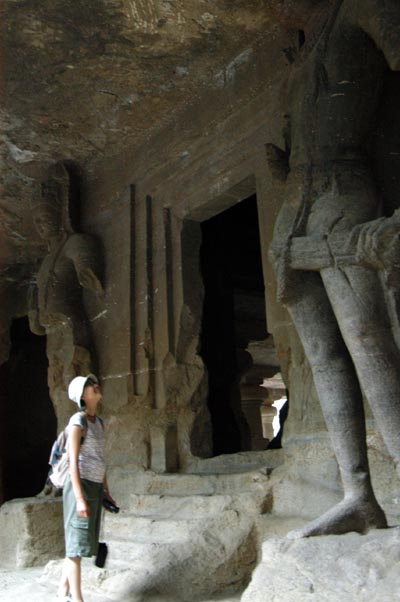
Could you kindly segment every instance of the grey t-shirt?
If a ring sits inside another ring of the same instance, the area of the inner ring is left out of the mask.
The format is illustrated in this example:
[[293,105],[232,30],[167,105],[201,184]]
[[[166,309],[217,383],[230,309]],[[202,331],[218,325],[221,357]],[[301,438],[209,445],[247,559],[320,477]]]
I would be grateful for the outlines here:
[[[103,482],[106,468],[105,461],[105,444],[104,429],[101,420],[96,416],[93,423],[88,419],[86,419],[87,425],[87,431],[83,442],[81,445],[78,460],[79,473],[81,478],[100,483]],[[84,435],[84,427],[85,419],[80,411],[73,415],[70,420],[68,426],[79,425]]]

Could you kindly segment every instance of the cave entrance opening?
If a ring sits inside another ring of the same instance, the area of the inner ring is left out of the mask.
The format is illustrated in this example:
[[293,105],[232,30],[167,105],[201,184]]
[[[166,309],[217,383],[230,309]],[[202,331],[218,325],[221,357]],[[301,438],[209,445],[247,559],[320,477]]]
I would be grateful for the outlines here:
[[272,335],[268,332],[266,320],[264,287],[256,194],[253,195],[201,223],[202,241],[200,252],[201,271],[204,287],[204,298],[201,331],[201,355],[208,373],[208,408],[211,415],[213,455],[267,449],[274,437],[273,419],[278,413],[275,402],[285,396],[286,391],[279,373],[279,367]]
[[1,391],[0,396],[1,438],[1,469],[3,501],[36,495],[43,489],[48,471],[48,460],[52,444],[56,436],[57,422],[47,383],[47,375],[48,365],[46,353],[46,337],[33,334],[30,330],[28,319],[24,317],[13,320],[10,332],[11,346],[9,358],[0,368]]

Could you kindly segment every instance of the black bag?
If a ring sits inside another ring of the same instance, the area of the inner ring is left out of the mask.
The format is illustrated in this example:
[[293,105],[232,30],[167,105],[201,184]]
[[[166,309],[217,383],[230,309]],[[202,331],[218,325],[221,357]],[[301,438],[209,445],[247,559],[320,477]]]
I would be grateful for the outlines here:
[[95,560],[95,565],[100,568],[103,568],[105,565],[108,552],[108,547],[106,543],[104,542],[100,542],[99,541],[97,554]]

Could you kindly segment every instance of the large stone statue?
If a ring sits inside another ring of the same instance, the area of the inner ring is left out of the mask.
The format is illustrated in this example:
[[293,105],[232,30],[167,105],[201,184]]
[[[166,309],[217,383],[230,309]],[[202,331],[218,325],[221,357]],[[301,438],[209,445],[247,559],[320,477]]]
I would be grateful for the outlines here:
[[100,253],[96,241],[90,236],[75,232],[70,218],[69,197],[69,174],[63,165],[57,164],[53,169],[48,181],[43,185],[41,200],[32,210],[34,223],[39,234],[47,243],[48,251],[41,264],[37,276],[36,286],[31,290],[29,317],[31,329],[35,334],[47,334],[47,352],[49,363],[49,384],[51,396],[57,410],[64,399],[67,384],[74,376],[91,372],[96,368],[93,345],[88,319],[84,307],[82,297],[82,287],[87,289],[98,295],[102,294]]
[[368,464],[362,390],[367,398],[386,445],[400,471],[400,357],[389,316],[384,280],[379,270],[389,265],[397,250],[398,217],[380,219],[382,205],[368,160],[367,141],[373,127],[380,98],[385,70],[400,70],[400,3],[396,0],[270,0],[270,7],[288,28],[298,30],[298,48],[287,52],[292,63],[286,94],[289,104],[285,117],[284,133],[286,148],[281,149],[269,144],[268,153],[272,172],[284,182],[284,202],[276,223],[271,251],[277,277],[279,299],[288,307],[311,367],[315,384],[339,466],[344,490],[344,500],[316,520],[288,535],[294,537],[353,531],[364,532],[370,528],[386,527],[386,518],[373,493]]

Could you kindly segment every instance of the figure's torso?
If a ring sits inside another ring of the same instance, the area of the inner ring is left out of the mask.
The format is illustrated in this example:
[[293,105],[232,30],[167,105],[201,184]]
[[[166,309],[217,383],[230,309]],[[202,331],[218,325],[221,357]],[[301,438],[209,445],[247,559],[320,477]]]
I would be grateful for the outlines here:
[[64,241],[60,241],[58,245],[50,251],[43,261],[38,272],[37,281],[38,291],[39,313],[41,324],[46,327],[54,325],[67,317],[71,317],[76,313],[80,313],[80,285],[78,281],[75,266],[68,254],[68,247],[71,239],[69,238]]
[[320,165],[331,161],[364,160],[365,147],[373,122],[379,100],[382,81],[386,66],[383,56],[374,43],[363,31],[348,20],[345,3],[332,23],[326,25],[312,50],[305,49],[303,54],[299,53],[298,60],[294,63],[289,83],[289,112],[291,127],[291,152],[290,161],[291,167],[310,164]]

